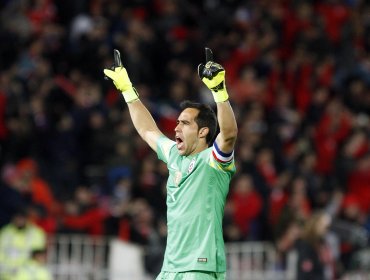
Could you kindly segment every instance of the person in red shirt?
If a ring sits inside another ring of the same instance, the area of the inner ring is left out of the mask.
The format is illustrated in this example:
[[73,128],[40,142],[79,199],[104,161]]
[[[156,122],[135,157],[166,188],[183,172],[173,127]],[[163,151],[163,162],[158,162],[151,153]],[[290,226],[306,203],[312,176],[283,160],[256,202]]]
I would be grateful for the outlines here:
[[327,106],[321,118],[318,123],[314,136],[315,147],[317,155],[320,160],[317,162],[316,171],[322,175],[329,175],[333,170],[334,160],[338,152],[340,146],[349,134],[351,130],[351,120],[349,112],[345,108],[339,99],[332,99]]
[[[225,211],[230,218],[231,216],[233,230],[239,232],[240,239],[244,239],[244,240],[252,238],[253,240],[253,227],[257,221],[257,219],[261,212],[262,208],[262,201],[261,197],[254,189],[254,185],[252,177],[246,174],[241,174],[235,181],[234,185],[231,191],[230,197],[228,201],[227,206]],[[226,233],[228,230],[226,228]]]
[[17,162],[16,167],[22,179],[26,186],[25,192],[26,191],[30,193],[32,204],[41,206],[45,209],[49,215],[55,215],[59,213],[60,209],[60,204],[55,198],[53,193],[51,187],[47,181],[42,178],[39,174],[39,168],[37,162],[31,158],[23,158]]
[[67,232],[82,233],[86,233],[92,235],[98,236],[104,234],[104,223],[106,219],[109,215],[109,211],[99,206],[98,201],[95,195],[88,187],[84,186],[78,186],[75,192],[74,199],[67,201],[64,205],[64,214],[61,220],[62,226],[62,230]]

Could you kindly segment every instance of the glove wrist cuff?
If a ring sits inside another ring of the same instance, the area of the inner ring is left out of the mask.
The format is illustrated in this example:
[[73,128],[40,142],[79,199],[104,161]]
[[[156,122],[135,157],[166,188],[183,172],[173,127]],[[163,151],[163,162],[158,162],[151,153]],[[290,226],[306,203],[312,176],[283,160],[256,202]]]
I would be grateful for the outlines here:
[[131,87],[131,88],[125,91],[122,91],[122,94],[124,98],[126,103],[130,103],[134,101],[139,99],[139,95],[135,88],[133,87]]
[[227,89],[221,89],[223,90],[214,91],[212,90],[213,97],[216,103],[220,103],[228,100],[229,98],[229,96],[226,90]]

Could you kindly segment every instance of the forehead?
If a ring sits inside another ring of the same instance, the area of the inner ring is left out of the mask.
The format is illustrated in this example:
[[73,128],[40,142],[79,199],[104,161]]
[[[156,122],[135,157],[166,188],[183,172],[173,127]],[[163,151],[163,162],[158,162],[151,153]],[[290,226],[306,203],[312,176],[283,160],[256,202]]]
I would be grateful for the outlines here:
[[180,114],[178,118],[178,120],[183,121],[181,120],[193,121],[197,116],[199,112],[198,109],[192,108],[185,108]]

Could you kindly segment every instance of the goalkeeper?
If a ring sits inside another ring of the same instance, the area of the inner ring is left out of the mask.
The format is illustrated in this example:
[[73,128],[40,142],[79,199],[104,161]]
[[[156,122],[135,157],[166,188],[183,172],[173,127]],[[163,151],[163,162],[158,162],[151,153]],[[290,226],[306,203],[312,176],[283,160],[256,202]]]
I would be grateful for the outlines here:
[[[198,65],[198,73],[203,82],[211,91],[217,106],[217,117],[210,107],[202,104],[186,101],[182,103],[182,111],[177,120],[177,125],[174,132],[175,141],[169,139],[160,131],[148,110],[140,100],[137,92],[130,81],[126,70],[122,65],[119,52],[115,50],[115,65],[112,69],[104,69],[104,74],[112,80],[115,86],[122,94],[128,105],[131,118],[135,128],[139,134],[157,154],[159,159],[166,163],[169,171],[169,177],[167,183],[167,223],[168,229],[167,244],[162,269],[156,280],[191,280],[226,279],[226,262],[222,229],[223,212],[230,181],[235,171],[233,151],[237,135],[237,126],[234,114],[228,100],[228,96],[225,84],[225,71],[221,65],[213,62],[211,49],[206,48],[206,64]],[[216,137],[217,121],[220,132]]]

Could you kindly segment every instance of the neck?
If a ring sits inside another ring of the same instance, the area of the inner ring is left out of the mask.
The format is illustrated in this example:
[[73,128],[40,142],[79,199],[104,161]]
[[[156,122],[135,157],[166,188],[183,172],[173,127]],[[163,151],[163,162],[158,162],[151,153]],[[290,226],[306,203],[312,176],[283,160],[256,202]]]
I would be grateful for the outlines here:
[[208,144],[206,143],[202,144],[197,145],[197,146],[188,156],[194,155],[199,153],[207,149],[208,148]]

